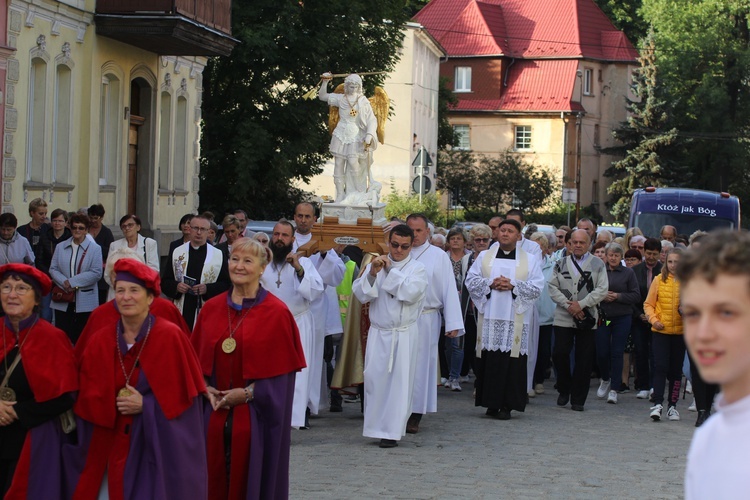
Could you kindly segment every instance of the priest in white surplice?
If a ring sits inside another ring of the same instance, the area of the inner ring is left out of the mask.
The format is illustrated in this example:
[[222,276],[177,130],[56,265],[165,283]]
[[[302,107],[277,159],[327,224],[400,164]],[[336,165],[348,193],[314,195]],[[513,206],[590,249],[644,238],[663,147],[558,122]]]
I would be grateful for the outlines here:
[[353,292],[361,303],[370,303],[369,316],[371,325],[368,335],[364,366],[364,422],[363,435],[367,437],[380,438],[380,447],[389,448],[397,446],[397,442],[405,434],[407,421],[411,412],[412,389],[416,367],[418,332],[417,320],[421,313],[427,285],[427,280],[424,266],[410,256],[414,233],[407,225],[401,224],[392,229],[389,236],[390,253],[386,256],[379,256],[370,263],[353,285]]
[[192,330],[195,320],[203,302],[229,289],[231,282],[229,278],[227,263],[223,257],[223,253],[207,243],[207,239],[210,222],[203,215],[193,216],[190,222],[190,241],[176,247],[169,256],[169,264],[162,269],[161,278],[162,289],[165,295],[171,298],[182,314],[188,326]]
[[294,229],[290,221],[282,220],[275,225],[269,247],[273,254],[273,260],[266,268],[261,278],[261,282],[264,288],[275,295],[285,303],[294,316],[300,333],[300,338],[305,355],[307,367],[296,375],[292,415],[292,428],[309,428],[308,416],[311,412],[317,414],[319,401],[320,379],[312,376],[321,370],[322,356],[318,359],[313,356],[316,339],[315,328],[315,319],[310,307],[311,303],[323,293],[323,282],[315,267],[309,259],[297,256],[292,250],[294,241]]
[[428,284],[423,311],[418,321],[419,337],[417,352],[417,365],[412,402],[412,413],[407,424],[407,433],[417,433],[421,419],[423,414],[437,412],[437,388],[439,384],[438,357],[438,345],[441,327],[441,309],[445,322],[445,335],[450,338],[465,334],[459,298],[451,263],[447,253],[439,248],[430,244],[427,218],[421,214],[412,214],[407,219],[407,224],[414,232],[414,240],[411,257],[425,266]]
[[[320,406],[327,398],[325,371],[323,365],[325,338],[326,336],[339,334],[343,332],[336,288],[341,283],[347,268],[335,249],[329,251],[317,252],[309,257],[322,279],[324,286],[324,293],[312,302],[311,307],[315,320],[315,326],[316,336],[311,357],[321,362],[313,365],[310,377],[321,380],[316,394],[311,392],[311,400],[317,402],[311,405],[312,414],[317,414]],[[312,228],[317,219],[313,205],[308,202],[302,202],[295,207],[294,220],[296,226],[294,236],[293,252],[297,252],[299,248],[311,241],[312,237]]]
[[524,411],[527,398],[526,377],[530,335],[535,302],[538,298],[545,283],[539,260],[523,248],[519,240],[521,225],[517,220],[505,219],[500,224],[498,231],[499,244],[479,254],[467,274],[466,286],[482,320],[477,344],[481,349],[481,358],[476,361],[478,367],[475,405],[487,407],[487,414],[505,420],[510,419],[512,410]]

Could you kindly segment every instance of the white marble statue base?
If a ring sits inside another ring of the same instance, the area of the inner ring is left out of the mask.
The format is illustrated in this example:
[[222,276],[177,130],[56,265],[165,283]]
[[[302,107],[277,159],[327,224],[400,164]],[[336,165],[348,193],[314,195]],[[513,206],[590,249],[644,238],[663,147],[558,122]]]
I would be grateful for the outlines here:
[[327,217],[338,217],[339,224],[356,224],[358,218],[363,218],[372,219],[372,225],[381,226],[386,223],[385,210],[386,204],[379,203],[371,207],[366,205],[347,205],[335,203],[324,203],[322,206],[322,218],[324,222]]

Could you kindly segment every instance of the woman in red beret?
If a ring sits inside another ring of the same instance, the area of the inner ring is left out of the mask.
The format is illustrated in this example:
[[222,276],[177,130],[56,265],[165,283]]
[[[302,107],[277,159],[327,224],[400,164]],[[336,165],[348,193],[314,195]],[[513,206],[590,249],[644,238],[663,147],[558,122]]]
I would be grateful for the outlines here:
[[58,456],[62,445],[63,428],[59,417],[72,408],[74,401],[73,394],[77,389],[77,375],[71,343],[65,333],[39,317],[41,300],[51,290],[51,280],[47,275],[32,266],[21,264],[9,264],[0,267],[0,300],[6,315],[2,320],[0,351],[0,492],[4,494],[13,485],[6,498],[38,498],[53,499],[62,497],[61,463]]
[[270,258],[270,250],[254,240],[242,237],[233,243],[228,266],[232,286],[230,290],[207,301],[200,312],[191,340],[198,354],[203,372],[209,384],[210,404],[206,403],[209,494],[209,499],[283,499],[288,497],[289,459],[292,405],[296,372],[305,367],[305,360],[295,320],[286,305],[260,285],[259,280]]
[[90,336],[79,358],[79,395],[74,408],[82,429],[78,450],[84,456],[67,462],[81,464],[83,468],[69,478],[69,484],[75,485],[74,498],[96,498],[100,493],[114,499],[146,499],[205,498],[207,494],[206,453],[203,439],[202,395],[206,390],[198,361],[186,335],[174,324],[151,314],[149,307],[161,291],[159,273],[134,259],[121,259],[115,263],[115,299],[120,318],[116,323],[105,326]]

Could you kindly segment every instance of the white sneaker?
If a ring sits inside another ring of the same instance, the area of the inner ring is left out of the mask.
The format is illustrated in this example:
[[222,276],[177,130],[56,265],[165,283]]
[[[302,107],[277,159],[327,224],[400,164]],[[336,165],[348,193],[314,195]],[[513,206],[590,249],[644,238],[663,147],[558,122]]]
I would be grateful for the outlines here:
[[686,384],[686,387],[685,392],[691,394],[693,394],[693,390],[692,386],[691,381],[688,380]]
[[642,390],[638,392],[636,397],[639,399],[648,399],[650,396],[649,391],[646,390]]
[[544,388],[543,384],[536,384],[534,387],[534,392],[537,394],[544,394],[545,391]]
[[692,411],[693,412],[697,411],[696,401],[694,397],[693,400],[691,404],[688,408],[688,411]]
[[663,407],[661,404],[656,404],[650,408],[650,418],[654,421],[660,421],[662,413]]
[[450,382],[450,389],[453,391],[457,392],[461,392],[462,390],[461,386],[458,380],[453,378]]
[[527,394],[529,398],[534,398],[536,397],[536,393],[533,389],[529,391],[528,392]]
[[610,390],[608,395],[607,402],[608,403],[613,404],[617,404],[618,398],[618,394],[615,390]]
[[600,385],[597,391],[597,397],[600,398],[604,398],[608,393],[610,389],[610,380],[604,381],[604,379],[600,380]]
[[680,416],[675,406],[670,406],[667,413],[668,419],[671,421],[678,421],[680,420]]
[[450,379],[447,379],[443,377],[441,377],[441,385],[442,385],[446,388],[450,389],[451,385],[450,384]]
[[468,375],[464,376],[460,376],[458,380],[460,384],[461,383],[469,383],[470,381],[470,379]]

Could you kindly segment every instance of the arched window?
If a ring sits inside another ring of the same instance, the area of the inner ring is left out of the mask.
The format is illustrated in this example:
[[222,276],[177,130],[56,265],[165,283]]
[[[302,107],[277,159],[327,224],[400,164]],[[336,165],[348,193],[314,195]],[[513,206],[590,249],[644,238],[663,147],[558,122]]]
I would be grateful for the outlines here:
[[56,75],[54,103],[52,154],[52,182],[67,184],[69,180],[71,137],[72,87],[72,72],[70,67],[64,64],[58,64],[56,68]]
[[170,147],[170,135],[172,111],[172,96],[167,92],[161,92],[159,140],[160,149],[159,150],[159,160],[158,164],[159,172],[159,189],[169,189],[170,159],[171,154]]
[[46,107],[47,97],[47,64],[45,60],[40,58],[32,58],[31,63],[29,97],[29,108],[27,141],[27,181],[44,182],[45,148]]
[[173,181],[175,190],[186,191],[188,184],[186,176],[188,157],[188,143],[187,139],[188,135],[188,102],[187,98],[183,96],[178,96],[175,121],[174,156],[174,162]]
[[106,185],[116,183],[118,159],[120,154],[121,121],[119,113],[122,89],[122,82],[118,77],[108,72],[102,77],[101,92],[100,127],[99,128],[100,140],[99,185]]

